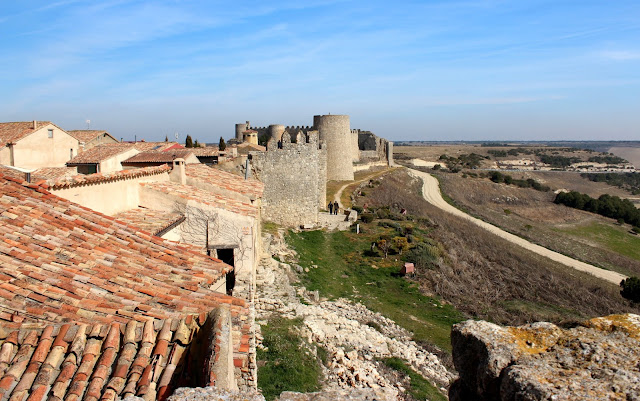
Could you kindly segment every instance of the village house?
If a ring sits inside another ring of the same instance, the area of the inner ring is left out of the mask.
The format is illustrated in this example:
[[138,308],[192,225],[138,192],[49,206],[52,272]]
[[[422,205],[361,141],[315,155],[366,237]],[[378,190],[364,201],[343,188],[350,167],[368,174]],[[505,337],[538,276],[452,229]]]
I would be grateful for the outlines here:
[[4,169],[0,169],[0,272],[3,278],[0,289],[0,394],[3,399],[56,400],[113,400],[135,395],[147,400],[163,400],[178,386],[218,386],[230,389],[255,387],[254,350],[251,346],[251,327],[247,301],[214,291],[233,267],[202,253],[194,246],[161,239],[137,227],[66,200],[49,192],[45,183],[32,184],[4,175]]
[[188,164],[200,163],[200,162],[191,149],[172,149],[174,148],[161,151],[154,150],[150,151],[144,151],[121,162],[122,166],[125,168],[136,168],[165,165],[170,166],[174,160],[179,158],[184,160]]
[[123,170],[122,162],[140,153],[132,144],[126,143],[112,143],[110,144],[98,145],[82,152],[65,164],[69,167],[76,167],[78,173],[83,174],[105,173]]
[[102,130],[71,130],[67,131],[70,135],[77,139],[79,143],[79,153],[90,149],[96,146],[104,144],[118,143],[119,141],[107,132]]
[[78,155],[79,144],[78,140],[56,125],[47,121],[30,121],[28,122],[12,122],[0,123],[0,165],[12,166],[27,169],[36,169],[42,167],[64,167],[66,162]]

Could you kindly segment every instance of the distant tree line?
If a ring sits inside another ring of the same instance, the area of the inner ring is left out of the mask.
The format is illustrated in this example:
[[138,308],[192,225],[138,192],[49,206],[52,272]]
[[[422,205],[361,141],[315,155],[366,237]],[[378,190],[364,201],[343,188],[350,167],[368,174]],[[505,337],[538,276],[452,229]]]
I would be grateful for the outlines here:
[[628,161],[620,157],[610,154],[609,155],[597,156],[593,156],[588,159],[589,163],[590,162],[614,165],[615,164],[620,164],[627,163]]
[[508,185],[515,185],[522,188],[532,188],[536,190],[546,192],[550,191],[550,187],[543,185],[539,182],[535,180],[530,178],[525,180],[519,179],[515,179],[511,176],[496,171],[492,171],[489,175],[490,180],[496,183],[504,183]]
[[475,153],[470,154],[463,154],[457,157],[449,156],[445,154],[441,155],[438,159],[443,161],[451,172],[455,173],[459,172],[463,168],[470,168],[468,169],[479,168],[481,160],[486,158]]
[[581,162],[581,159],[577,157],[569,157],[557,155],[541,154],[539,156],[541,162],[557,168],[565,168],[571,165],[571,164]]
[[610,185],[619,187],[628,190],[633,194],[636,195],[640,194],[640,174],[628,172],[630,173],[584,173],[580,176],[595,182],[605,182]]
[[627,199],[622,199],[617,196],[612,196],[608,194],[604,194],[596,199],[584,194],[575,191],[558,193],[554,201],[557,204],[561,204],[578,209],[587,211],[599,214],[603,216],[616,219],[632,225],[636,227],[640,227],[640,209],[636,208],[634,204]]

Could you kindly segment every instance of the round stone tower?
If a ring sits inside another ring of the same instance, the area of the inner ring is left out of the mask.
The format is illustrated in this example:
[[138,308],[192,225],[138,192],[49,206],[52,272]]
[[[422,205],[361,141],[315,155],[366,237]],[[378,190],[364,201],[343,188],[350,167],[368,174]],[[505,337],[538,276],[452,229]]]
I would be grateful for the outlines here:
[[348,115],[316,115],[314,118],[314,127],[319,133],[319,140],[324,141],[327,151],[327,180],[354,180],[354,173],[352,161],[352,143],[350,125],[350,120]]
[[246,120],[246,123],[243,123],[235,124],[235,138],[239,141],[243,141],[243,133],[248,130],[250,129],[250,122]]
[[281,140],[285,130],[285,126],[284,125],[272,124],[274,125],[269,125],[268,130],[269,136],[276,139],[276,141],[280,141]]

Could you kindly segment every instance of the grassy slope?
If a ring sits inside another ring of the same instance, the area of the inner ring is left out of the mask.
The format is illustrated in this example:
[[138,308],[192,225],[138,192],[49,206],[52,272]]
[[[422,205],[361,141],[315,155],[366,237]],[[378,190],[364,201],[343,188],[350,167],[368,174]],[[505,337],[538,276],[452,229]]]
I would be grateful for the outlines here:
[[625,228],[595,222],[587,225],[579,225],[569,228],[556,229],[558,231],[563,232],[571,235],[577,238],[598,243],[601,246],[628,257],[640,261],[640,237],[631,235],[628,232]]
[[[364,256],[373,240],[378,238],[382,229],[374,225],[369,230],[369,234],[359,234],[344,232],[328,233],[320,231],[290,233],[287,242],[298,252],[301,266],[310,268],[308,273],[303,274],[302,281],[309,290],[319,290],[321,295],[332,298],[344,297],[356,300],[391,319],[401,326],[414,333],[414,339],[431,343],[445,350],[451,350],[449,337],[451,325],[461,320],[463,316],[449,305],[444,305],[436,299],[422,295],[417,285],[406,279],[396,276],[402,261],[395,261],[391,256],[387,259]],[[317,264],[317,268],[310,267]]]

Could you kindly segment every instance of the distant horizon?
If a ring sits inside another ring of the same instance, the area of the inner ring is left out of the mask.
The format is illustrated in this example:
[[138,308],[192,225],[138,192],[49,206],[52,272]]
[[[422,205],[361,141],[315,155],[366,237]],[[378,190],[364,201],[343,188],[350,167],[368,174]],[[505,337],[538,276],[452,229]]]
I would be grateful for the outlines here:
[[249,120],[254,125],[311,125],[316,114],[349,114],[352,127],[370,131],[389,140],[506,140],[633,140],[640,137],[640,1],[622,0],[616,2],[523,0],[518,2],[488,0],[366,1],[326,0],[261,2],[252,0],[229,6],[202,0],[127,0],[92,2],[87,0],[23,1],[0,4],[0,84],[4,95],[0,101],[0,121],[49,120],[68,130],[91,128],[109,131],[115,138],[161,140],[180,132],[182,143],[187,133],[201,142],[212,143],[233,137],[235,124]]

